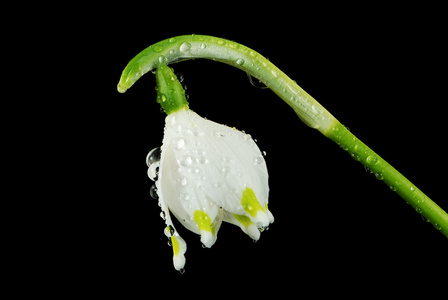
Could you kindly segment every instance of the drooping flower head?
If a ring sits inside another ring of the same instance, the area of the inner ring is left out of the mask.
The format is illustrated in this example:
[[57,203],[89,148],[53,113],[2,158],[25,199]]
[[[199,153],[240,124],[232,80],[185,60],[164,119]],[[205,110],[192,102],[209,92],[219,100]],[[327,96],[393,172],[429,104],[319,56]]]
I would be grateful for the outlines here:
[[171,69],[166,66],[157,68],[156,75],[158,87],[158,100],[168,115],[166,118],[164,136],[161,148],[151,151],[147,156],[148,175],[152,180],[156,180],[155,186],[151,189],[152,196],[158,199],[166,224],[165,233],[172,243],[174,265],[177,270],[184,270],[186,244],[173,224],[170,213],[174,215],[184,227],[200,235],[202,244],[210,248],[216,241],[218,231],[223,221],[237,225],[254,240],[259,240],[261,229],[266,227],[275,220],[268,208],[268,173],[263,155],[250,135],[232,128],[204,119],[189,108],[185,98],[185,92]]

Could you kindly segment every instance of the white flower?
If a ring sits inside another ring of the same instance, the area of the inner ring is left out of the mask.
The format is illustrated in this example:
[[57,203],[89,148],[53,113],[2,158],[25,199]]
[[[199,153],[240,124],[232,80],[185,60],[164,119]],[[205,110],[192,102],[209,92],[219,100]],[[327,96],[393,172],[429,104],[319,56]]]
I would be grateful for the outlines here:
[[180,236],[171,219],[170,212],[188,229],[200,235],[202,244],[209,248],[215,243],[222,220],[237,225],[254,240],[259,240],[260,231],[275,220],[268,208],[268,174],[264,158],[251,136],[235,129],[204,119],[191,110],[180,110],[167,116],[161,154],[156,150],[149,153],[147,158],[148,166],[148,176],[157,183],[152,189],[152,196],[158,198],[162,211],[161,215],[166,221],[165,235],[170,238],[174,254],[173,258],[175,269],[183,271],[185,260],[186,243]]

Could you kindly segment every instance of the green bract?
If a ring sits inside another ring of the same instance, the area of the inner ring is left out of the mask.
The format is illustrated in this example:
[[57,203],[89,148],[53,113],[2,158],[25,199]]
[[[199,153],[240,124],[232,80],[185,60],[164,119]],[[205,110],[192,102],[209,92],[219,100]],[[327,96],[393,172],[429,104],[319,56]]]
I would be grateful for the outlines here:
[[162,107],[167,115],[182,109],[187,110],[189,109],[188,103],[186,99],[185,92],[181,84],[172,70],[172,69],[165,65],[161,65],[161,66],[157,68],[155,75],[156,75],[157,89],[157,101]]

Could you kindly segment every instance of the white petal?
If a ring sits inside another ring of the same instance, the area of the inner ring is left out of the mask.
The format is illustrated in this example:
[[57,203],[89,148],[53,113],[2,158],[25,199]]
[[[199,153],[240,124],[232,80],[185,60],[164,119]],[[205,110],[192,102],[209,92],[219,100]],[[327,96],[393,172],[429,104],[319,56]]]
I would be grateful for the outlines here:
[[[267,226],[273,219],[272,215],[267,209],[269,188],[267,168],[263,156],[255,143],[249,135],[234,129],[204,119],[192,111],[188,110],[174,113],[167,116],[157,185],[159,196],[185,227],[194,232],[201,234],[201,241],[209,248],[216,240],[216,235],[223,217],[222,208],[229,213],[247,217],[259,227]],[[239,226],[247,233],[257,239],[257,233],[253,230],[254,226]],[[247,190],[251,191],[251,197],[247,198]],[[228,217],[225,219],[235,221],[236,218]]]
[[[158,192],[159,198],[159,203],[161,207],[164,219],[167,226],[164,230],[165,235],[169,238],[172,246],[173,252],[173,262],[175,269],[179,271],[183,269],[185,264],[185,257],[184,255],[186,251],[187,247],[186,242],[183,240],[174,226],[171,218],[170,213],[165,202],[162,194]],[[159,182],[155,182],[158,189],[160,186]]]
[[243,232],[244,232],[251,237],[255,241],[259,240],[260,236],[260,232],[257,227],[249,218],[245,216],[237,215],[224,211],[223,221],[239,226]]

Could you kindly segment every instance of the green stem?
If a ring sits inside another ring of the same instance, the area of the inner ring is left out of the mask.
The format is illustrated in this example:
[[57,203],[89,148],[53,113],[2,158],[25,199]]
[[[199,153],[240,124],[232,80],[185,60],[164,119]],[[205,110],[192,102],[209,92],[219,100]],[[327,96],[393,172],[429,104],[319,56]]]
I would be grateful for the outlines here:
[[259,53],[243,45],[227,40],[210,36],[198,35],[188,35],[175,37],[161,41],[145,49],[130,61],[123,72],[117,87],[119,92],[123,93],[133,85],[142,75],[163,65],[196,58],[204,58],[229,64],[242,70],[261,81],[272,90],[290,106],[294,109],[302,121],[309,126],[326,134],[337,121],[328,111],[284,73]]
[[145,49],[130,61],[123,72],[117,87],[118,91],[123,93],[129,88],[144,74],[166,64],[197,58],[204,58],[229,64],[242,70],[261,81],[289,105],[297,114],[302,121],[309,126],[318,130],[350,153],[354,159],[360,162],[374,172],[376,177],[380,179],[412,206],[448,238],[448,216],[442,209],[406,178],[366,145],[359,140],[350,132],[318,102],[301,88],[291,79],[268,60],[257,52],[247,47],[232,41],[214,37],[201,35],[190,35],[171,38],[157,43]]
[[334,126],[328,136],[332,140],[338,144],[341,148],[349,153],[354,160],[358,161],[370,169],[371,172],[375,174],[376,178],[382,181],[400,196],[419,213],[423,216],[437,229],[448,238],[448,214],[442,209],[419,189],[411,182],[387,162],[350,132],[346,127],[339,123],[338,125]]

